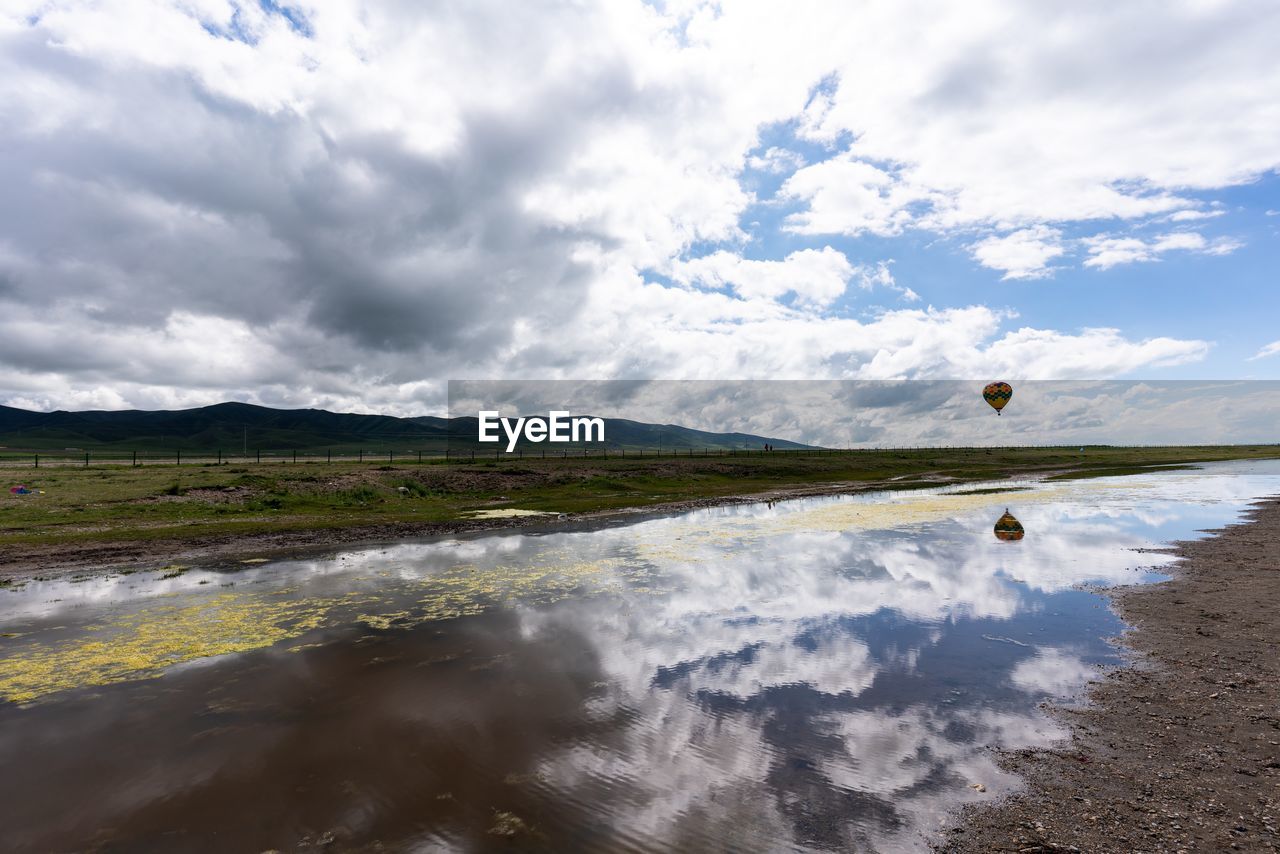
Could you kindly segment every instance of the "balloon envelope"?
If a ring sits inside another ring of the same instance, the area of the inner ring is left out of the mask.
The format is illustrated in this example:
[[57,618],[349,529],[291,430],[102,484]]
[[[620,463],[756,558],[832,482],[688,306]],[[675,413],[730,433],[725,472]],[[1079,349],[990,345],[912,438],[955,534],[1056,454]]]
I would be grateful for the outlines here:
[[983,396],[987,403],[997,411],[997,415],[1005,407],[1011,398],[1013,389],[1008,383],[1002,382],[993,382],[984,387],[983,392]]
[[999,540],[1010,541],[1021,540],[1025,534],[1024,528],[1018,520],[1006,509],[1005,513],[996,521],[994,528],[995,535]]

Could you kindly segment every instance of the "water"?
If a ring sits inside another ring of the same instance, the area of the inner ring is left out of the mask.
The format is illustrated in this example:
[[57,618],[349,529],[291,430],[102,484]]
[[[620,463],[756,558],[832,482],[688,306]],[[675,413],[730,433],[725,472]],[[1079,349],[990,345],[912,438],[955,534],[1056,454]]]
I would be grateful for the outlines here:
[[[924,850],[951,811],[1018,785],[993,764],[988,748],[1045,745],[1063,734],[1037,707],[1046,699],[1069,700],[1118,655],[1105,639],[1123,628],[1088,585],[1147,581],[1168,557],[1136,551],[1230,522],[1256,497],[1280,492],[1280,464],[1214,464],[1201,471],[1047,484],[1028,481],[1009,493],[964,495],[971,487],[718,508],[604,528],[480,536],[367,549],[314,559],[28,583],[0,595],[0,829],[6,850],[253,851],[382,850]],[[1006,507],[1022,522],[1025,539],[1002,543],[991,528]]]

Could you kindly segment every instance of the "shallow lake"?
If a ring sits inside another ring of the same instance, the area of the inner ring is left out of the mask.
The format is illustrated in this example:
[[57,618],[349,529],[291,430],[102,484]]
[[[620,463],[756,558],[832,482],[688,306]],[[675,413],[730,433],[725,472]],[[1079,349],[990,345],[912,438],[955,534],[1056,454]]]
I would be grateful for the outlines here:
[[[997,797],[1018,782],[996,768],[989,749],[1044,745],[1063,734],[1038,707],[1047,700],[1069,701],[1118,654],[1106,640],[1124,628],[1090,586],[1151,581],[1168,556],[1140,551],[1234,521],[1254,498],[1280,493],[1280,464],[1225,462],[1197,470],[1077,481],[988,484],[723,507],[602,527],[483,535],[375,547],[315,558],[29,582],[0,592],[0,825],[4,850],[214,851],[313,850],[924,850],[957,806]],[[992,528],[1007,509],[1023,526],[1022,540],[998,540]]]

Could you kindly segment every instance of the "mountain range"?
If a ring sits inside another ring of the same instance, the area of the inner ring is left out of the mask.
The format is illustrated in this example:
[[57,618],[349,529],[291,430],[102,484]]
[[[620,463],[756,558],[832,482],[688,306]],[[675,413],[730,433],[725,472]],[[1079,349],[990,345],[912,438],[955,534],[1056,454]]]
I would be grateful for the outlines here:
[[[328,448],[338,451],[397,449],[441,452],[446,448],[495,447],[476,443],[477,418],[403,417],[333,412],[317,409],[284,410],[236,402],[228,402],[185,410],[56,411],[47,413],[0,406],[0,446],[13,450],[115,449],[122,450],[188,449],[193,450],[310,450]],[[708,432],[670,424],[660,425],[621,419],[605,418],[605,444],[609,449],[658,448],[719,450],[761,448],[766,442],[781,450],[810,447],[786,440],[741,433]],[[535,447],[523,442],[520,447]]]

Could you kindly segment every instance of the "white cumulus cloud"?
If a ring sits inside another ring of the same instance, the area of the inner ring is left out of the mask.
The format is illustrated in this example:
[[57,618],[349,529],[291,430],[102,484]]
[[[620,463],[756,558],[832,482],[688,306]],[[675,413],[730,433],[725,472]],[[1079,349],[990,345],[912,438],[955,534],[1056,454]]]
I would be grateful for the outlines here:
[[969,246],[975,259],[983,266],[1005,272],[1003,279],[1020,279],[1041,278],[1049,274],[1049,262],[1064,254],[1061,231],[1043,226],[1036,226],[1018,230],[1003,236],[990,236]]

